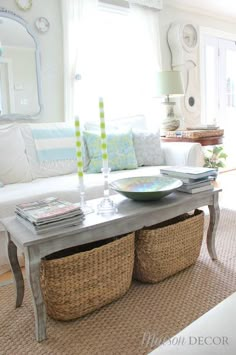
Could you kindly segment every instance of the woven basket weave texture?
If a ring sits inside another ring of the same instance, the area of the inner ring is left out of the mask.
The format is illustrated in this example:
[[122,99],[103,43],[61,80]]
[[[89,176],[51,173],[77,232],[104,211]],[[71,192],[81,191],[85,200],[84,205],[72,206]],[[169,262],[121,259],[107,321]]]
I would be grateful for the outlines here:
[[[179,136],[185,138],[197,138],[210,137],[214,137],[223,136],[224,132],[224,130],[222,129],[217,129],[215,130],[196,130],[190,131],[192,130],[182,131],[167,131],[165,136],[169,138]],[[175,133],[178,132],[178,135]]]
[[134,262],[134,233],[132,233],[90,250],[59,258],[50,260],[42,260],[41,267],[41,285],[48,315],[57,320],[68,320],[80,317],[101,307],[117,299],[126,293],[131,284]]
[[186,268],[196,262],[200,252],[203,237],[204,219],[204,212],[196,209],[193,215],[185,214],[151,227],[136,232],[135,249],[135,254],[134,277],[138,280],[144,282],[153,283],[158,282]]

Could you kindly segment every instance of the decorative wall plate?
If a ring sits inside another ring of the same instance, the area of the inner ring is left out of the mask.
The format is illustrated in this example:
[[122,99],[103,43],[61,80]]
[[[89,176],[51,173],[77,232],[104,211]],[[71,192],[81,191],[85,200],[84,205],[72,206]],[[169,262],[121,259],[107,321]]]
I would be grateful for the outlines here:
[[44,33],[48,31],[50,26],[49,21],[44,17],[40,17],[38,18],[37,18],[35,22],[35,26],[38,31],[42,33]]
[[25,11],[29,10],[32,6],[32,0],[15,0],[16,4],[17,4],[18,8],[24,11]]

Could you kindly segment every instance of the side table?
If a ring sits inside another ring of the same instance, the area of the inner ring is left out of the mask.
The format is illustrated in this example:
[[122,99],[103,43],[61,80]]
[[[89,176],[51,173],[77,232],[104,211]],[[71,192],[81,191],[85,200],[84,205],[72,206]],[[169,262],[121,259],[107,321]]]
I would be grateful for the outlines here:
[[161,137],[161,141],[164,142],[192,142],[199,143],[203,146],[214,145],[223,144],[223,136],[209,137],[190,138],[183,137],[179,136],[175,136],[177,137]]
[[223,142],[224,129],[212,129],[210,130],[185,130],[169,131],[163,132],[163,137],[160,138],[164,142],[186,142],[199,143],[203,146],[214,145],[222,144]]

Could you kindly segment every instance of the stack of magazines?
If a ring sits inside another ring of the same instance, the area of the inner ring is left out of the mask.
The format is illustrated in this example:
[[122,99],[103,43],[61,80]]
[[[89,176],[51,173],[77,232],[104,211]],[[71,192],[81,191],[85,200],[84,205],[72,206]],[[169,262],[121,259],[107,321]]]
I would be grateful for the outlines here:
[[54,197],[50,197],[45,199],[27,203],[18,204],[15,209],[16,217],[17,219],[34,233],[37,234],[41,234],[51,232],[55,232],[62,228],[74,226],[80,224],[84,218],[84,214],[82,210],[78,204],[60,200]]
[[183,181],[183,185],[177,189],[180,191],[192,194],[210,190],[214,190],[211,181],[216,178],[217,174],[217,170],[213,168],[195,167],[178,167],[172,166],[174,167],[168,167],[160,169],[161,174],[168,176],[174,177]]

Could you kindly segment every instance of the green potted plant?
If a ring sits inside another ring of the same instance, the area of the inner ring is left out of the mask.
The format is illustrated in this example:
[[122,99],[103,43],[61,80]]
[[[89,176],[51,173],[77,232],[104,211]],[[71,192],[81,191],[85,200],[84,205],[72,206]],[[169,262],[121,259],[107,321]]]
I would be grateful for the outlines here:
[[205,162],[204,167],[216,168],[218,171],[218,168],[224,168],[225,166],[225,162],[227,158],[228,155],[224,152],[224,150],[223,146],[215,146],[211,149],[208,149],[205,154],[204,160]]

